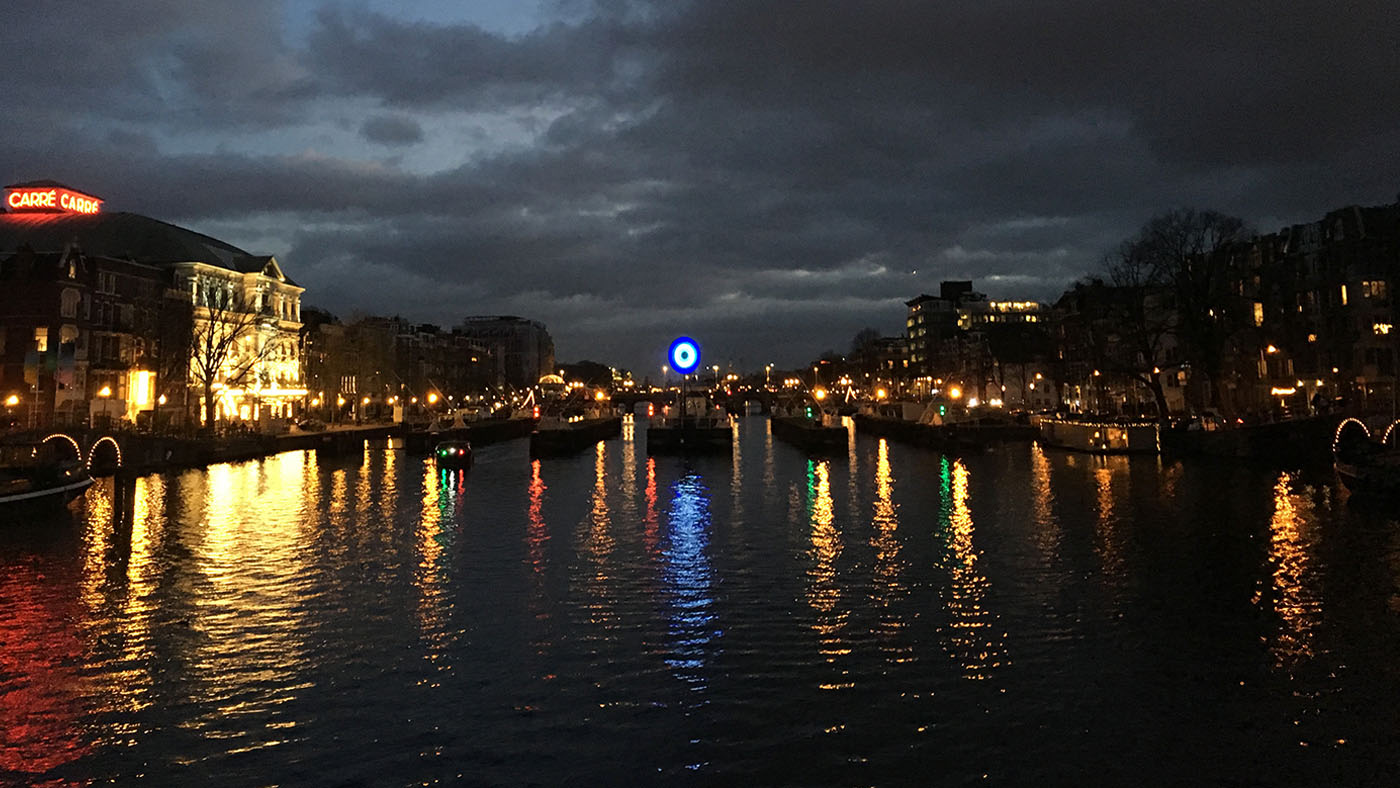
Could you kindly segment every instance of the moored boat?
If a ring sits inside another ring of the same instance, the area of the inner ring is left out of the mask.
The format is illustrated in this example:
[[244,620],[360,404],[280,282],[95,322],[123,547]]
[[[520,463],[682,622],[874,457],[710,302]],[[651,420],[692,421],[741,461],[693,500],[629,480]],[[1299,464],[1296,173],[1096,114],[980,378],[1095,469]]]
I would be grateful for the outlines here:
[[580,451],[600,441],[620,434],[622,421],[620,416],[596,414],[591,416],[580,416],[568,419],[543,417],[530,437],[530,455],[536,457],[571,453]]
[[473,454],[470,442],[463,440],[446,440],[438,443],[434,450],[435,462],[439,468],[467,468],[471,466],[473,461]]
[[847,450],[849,443],[849,434],[846,426],[840,422],[840,417],[833,414],[821,414],[810,417],[803,415],[774,415],[771,419],[771,428],[774,436],[807,451],[838,452]]
[[80,460],[62,457],[59,453],[59,445],[52,443],[25,443],[0,446],[0,509],[29,505],[64,505],[82,495],[93,482],[93,478]]
[[1086,416],[1049,416],[1036,419],[1043,445],[1061,449],[1098,454],[1158,454],[1162,451],[1160,425],[1155,421],[1141,420],[1098,419]]
[[[1363,423],[1355,419],[1346,419],[1338,426],[1333,440],[1334,469],[1350,493],[1392,501],[1400,501],[1400,451],[1382,442],[1374,441]],[[1389,429],[1381,441],[1389,437]]]
[[995,445],[1033,440],[1039,433],[1034,425],[1017,423],[1002,414],[977,416],[960,405],[951,405],[945,402],[920,403],[902,402],[876,405],[856,414],[853,419],[857,431],[877,437],[883,437],[956,455],[982,453]]
[[713,407],[703,395],[692,395],[685,398],[680,408],[669,408],[649,421],[646,436],[646,444],[649,453],[695,453],[728,451],[732,449],[733,437],[733,423],[725,409]]

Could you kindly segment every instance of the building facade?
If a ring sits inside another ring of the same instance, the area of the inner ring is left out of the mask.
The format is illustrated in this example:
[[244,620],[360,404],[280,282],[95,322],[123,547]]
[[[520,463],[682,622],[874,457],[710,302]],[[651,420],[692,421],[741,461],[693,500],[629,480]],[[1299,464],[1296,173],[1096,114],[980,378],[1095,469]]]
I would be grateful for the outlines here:
[[254,256],[222,241],[145,216],[103,210],[101,200],[53,182],[41,181],[6,186],[7,213],[0,213],[0,278],[11,283],[0,296],[0,327],[4,334],[0,396],[12,426],[29,426],[197,421],[211,418],[257,420],[291,416],[305,394],[297,345],[302,289],[283,274],[274,258]]
[[445,331],[436,325],[411,323],[399,317],[365,317],[343,324],[323,312],[303,331],[303,348],[311,397],[311,413],[329,423],[387,419],[392,413],[440,412],[458,404],[495,402],[496,363],[483,344],[454,331]]
[[479,316],[466,318],[453,331],[480,343],[492,354],[496,362],[499,381],[506,386],[523,389],[535,386],[541,377],[554,371],[554,343],[543,323],[514,316]]

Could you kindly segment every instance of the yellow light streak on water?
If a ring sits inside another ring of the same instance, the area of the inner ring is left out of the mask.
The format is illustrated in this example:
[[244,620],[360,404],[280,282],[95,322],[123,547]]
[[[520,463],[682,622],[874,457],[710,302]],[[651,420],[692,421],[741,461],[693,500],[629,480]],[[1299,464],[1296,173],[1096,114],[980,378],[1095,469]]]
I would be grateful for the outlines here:
[[897,637],[908,624],[903,617],[891,604],[907,592],[901,582],[901,575],[907,564],[900,556],[902,543],[898,536],[899,522],[897,509],[893,499],[894,477],[890,461],[888,442],[882,437],[878,442],[875,468],[871,547],[874,551],[872,598],[879,611],[879,617],[875,633],[889,662],[904,662],[910,660],[911,649],[897,641]]
[[807,601],[817,615],[811,627],[819,634],[819,652],[831,663],[836,657],[848,652],[841,636],[846,623],[846,613],[838,608],[841,596],[841,588],[838,582],[836,561],[840,557],[843,547],[841,536],[835,525],[835,507],[831,492],[828,460],[808,460],[808,494],[810,539]]
[[1269,563],[1272,569],[1271,575],[1273,608],[1279,619],[1279,627],[1270,639],[1269,646],[1276,668],[1290,671],[1314,657],[1313,642],[1322,617],[1322,599],[1313,567],[1315,559],[1313,553],[1322,536],[1311,498],[1292,492],[1293,478],[1288,472],[1281,472],[1273,489],[1273,511],[1270,521]]
[[998,668],[1008,664],[1004,647],[1005,633],[996,628],[997,616],[983,606],[990,583],[977,566],[980,555],[974,545],[975,528],[970,507],[969,472],[965,464],[960,459],[952,465],[951,504],[949,515],[951,564],[947,600],[950,614],[949,631],[945,633],[945,649],[962,666],[964,678],[978,680],[990,678]]

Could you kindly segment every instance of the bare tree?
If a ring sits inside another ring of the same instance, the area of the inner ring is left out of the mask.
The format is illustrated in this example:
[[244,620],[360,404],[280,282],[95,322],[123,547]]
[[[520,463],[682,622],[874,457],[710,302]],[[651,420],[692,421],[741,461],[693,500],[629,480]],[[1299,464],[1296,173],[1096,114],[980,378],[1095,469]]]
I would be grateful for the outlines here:
[[1230,275],[1235,261],[1231,252],[1248,238],[1249,231],[1242,219],[1210,211],[1179,209],[1152,218],[1130,244],[1152,277],[1170,285],[1179,319],[1176,334],[1183,352],[1191,362],[1194,375],[1207,389],[1203,396],[1197,394],[1198,404],[1219,406],[1218,380],[1221,376],[1226,346],[1230,338],[1240,327],[1238,310],[1229,288]]
[[1176,312],[1170,306],[1171,285],[1170,272],[1149,250],[1140,238],[1122,244],[1105,258],[1104,265],[1114,291],[1107,305],[1116,334],[1116,342],[1105,347],[1104,361],[1112,370],[1141,384],[1151,392],[1160,420],[1168,416],[1168,407],[1160,378],[1160,370],[1171,367],[1165,360],[1166,345],[1176,329]]
[[219,384],[230,387],[240,386],[249,382],[254,371],[276,348],[276,342],[258,342],[257,337],[263,317],[254,311],[245,309],[237,289],[225,286],[208,286],[200,288],[192,322],[190,349],[190,379],[201,389],[207,425],[213,426],[217,418],[214,402],[215,386]]

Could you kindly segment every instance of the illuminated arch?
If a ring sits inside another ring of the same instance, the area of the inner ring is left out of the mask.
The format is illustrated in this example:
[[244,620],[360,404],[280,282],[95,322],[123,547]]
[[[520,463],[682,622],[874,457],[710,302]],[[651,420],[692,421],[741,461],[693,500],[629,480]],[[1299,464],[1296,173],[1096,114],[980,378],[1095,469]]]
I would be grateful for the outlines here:
[[1389,424],[1381,435],[1380,442],[1384,445],[1390,446],[1392,438],[1395,434],[1395,429],[1397,425],[1400,425],[1400,419],[1397,419]]
[[52,440],[59,439],[65,441],[72,447],[75,459],[81,462],[83,459],[83,453],[79,444],[74,438],[64,433],[54,433],[44,438],[40,443],[46,444]]
[[88,454],[87,466],[90,471],[93,467],[93,464],[98,448],[105,443],[110,443],[114,449],[116,457],[116,463],[115,467],[120,468],[123,464],[121,448],[116,439],[110,436],[103,436],[94,442],[90,448]]
[[[1336,429],[1332,443],[1332,449],[1334,453],[1337,451],[1344,433],[1349,432],[1348,427],[1359,428],[1365,440],[1369,440],[1371,436],[1370,431],[1363,422],[1353,417],[1350,417],[1343,420]],[[1350,432],[1355,432],[1353,428]]]

